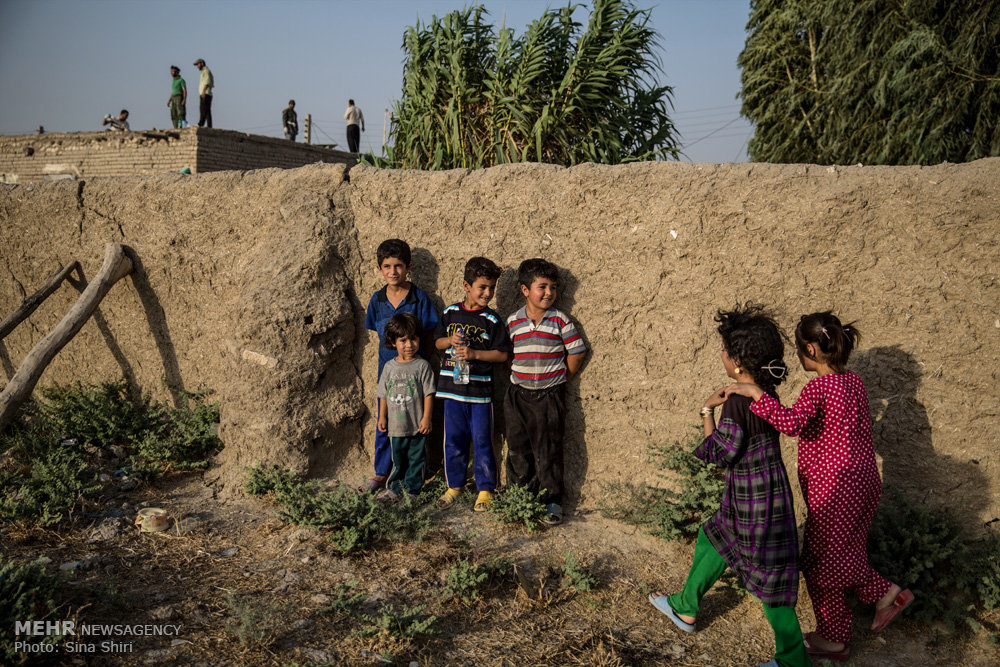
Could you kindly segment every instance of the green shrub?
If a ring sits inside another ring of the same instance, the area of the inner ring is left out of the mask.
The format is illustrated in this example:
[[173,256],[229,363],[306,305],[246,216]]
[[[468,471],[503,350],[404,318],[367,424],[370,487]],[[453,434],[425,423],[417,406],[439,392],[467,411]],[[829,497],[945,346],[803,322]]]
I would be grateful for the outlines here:
[[564,552],[564,563],[561,569],[564,584],[581,592],[591,591],[599,585],[599,580],[580,564],[576,555],[571,552]]
[[695,537],[701,525],[719,508],[724,487],[723,471],[717,466],[705,463],[690,453],[702,439],[693,432],[688,440],[682,443],[649,446],[650,457],[660,471],[670,471],[670,476],[659,473],[659,477],[679,486],[679,490],[642,485],[635,487],[619,483],[604,485],[605,495],[611,499],[601,502],[602,516],[642,527],[655,536],[665,540],[688,539]]
[[174,468],[190,469],[207,467],[207,456],[222,448],[222,443],[216,434],[220,416],[218,405],[204,402],[211,390],[205,390],[195,393],[180,391],[186,402],[181,408],[167,409],[161,406],[150,407],[151,413],[161,413],[158,425],[143,433],[137,444],[137,453],[149,460],[172,463]]
[[54,441],[51,448],[35,457],[27,471],[22,468],[0,470],[0,520],[11,521],[23,520],[35,522],[42,526],[52,526],[66,519],[73,509],[85,496],[96,493],[102,487],[96,483],[96,471],[88,467],[78,452],[71,448],[62,448]]
[[269,598],[255,600],[248,596],[241,596],[231,592],[226,594],[225,601],[230,613],[224,625],[226,632],[237,638],[244,647],[267,647],[280,635],[288,614],[293,610],[290,602],[281,603]]
[[398,609],[392,605],[388,605],[380,609],[376,615],[360,614],[358,618],[368,624],[353,633],[356,636],[366,637],[376,635],[384,631],[393,636],[400,638],[404,638],[435,634],[436,630],[432,626],[437,617],[432,615],[425,618],[419,618],[426,605],[419,605],[412,607],[404,605]]
[[969,567],[973,554],[961,535],[960,525],[947,512],[910,503],[896,490],[891,489],[891,499],[883,499],[876,514],[868,538],[869,561],[876,570],[902,587],[911,589],[916,597],[908,613],[916,619],[928,622],[943,621],[950,627],[954,627],[956,621],[967,618],[974,593],[974,574]]
[[335,599],[327,606],[321,609],[320,613],[334,614],[341,613],[353,613],[358,605],[367,598],[366,594],[362,592],[356,593],[352,592],[359,582],[356,580],[352,580],[345,583],[340,583],[335,586],[334,595]]
[[985,610],[991,610],[1000,607],[1000,535],[994,533],[973,547],[973,557],[970,561],[974,576],[973,586],[980,604]]
[[[52,615],[58,605],[57,594],[61,584],[58,578],[47,574],[40,563],[20,563],[0,557],[0,654],[3,658],[0,662],[7,664],[16,664],[24,661],[28,658],[24,652],[14,650],[15,637],[14,632],[16,622],[22,622],[40,620],[56,620]],[[32,636],[31,643],[55,644],[61,639],[61,635],[48,635],[44,637]]]
[[292,473],[277,469],[264,469],[257,467],[248,470],[245,488],[256,495],[273,492],[275,501],[281,506],[280,516],[290,523],[308,526],[321,530],[334,547],[344,553],[364,549],[379,541],[421,541],[431,526],[431,508],[409,498],[397,503],[379,502],[373,494],[359,493],[343,485],[329,490],[313,481],[302,480]]
[[188,404],[176,410],[132,391],[123,381],[93,385],[75,384],[41,390],[41,398],[26,405],[15,422],[0,437],[0,450],[6,453],[0,472],[0,519],[32,521],[48,527],[66,519],[81,500],[100,491],[102,485],[95,483],[101,465],[107,465],[113,458],[95,456],[95,447],[107,454],[112,446],[124,446],[127,459],[116,461],[138,479],[150,479],[169,467],[180,470],[207,466],[205,458],[223,444],[214,433],[219,414],[217,407],[206,403],[207,391],[195,393],[181,392]]
[[489,507],[488,511],[495,520],[508,524],[522,524],[529,532],[537,529],[541,520],[546,517],[548,513],[545,506],[540,500],[540,494],[533,493],[526,487],[518,485],[511,485],[497,495]]
[[159,429],[167,411],[166,407],[132,391],[124,380],[117,382],[107,382],[89,386],[76,382],[70,385],[50,387],[40,390],[43,397],[37,404],[37,412],[44,420],[48,429],[61,438],[76,438],[81,442],[104,448],[114,445],[134,445],[148,433]]

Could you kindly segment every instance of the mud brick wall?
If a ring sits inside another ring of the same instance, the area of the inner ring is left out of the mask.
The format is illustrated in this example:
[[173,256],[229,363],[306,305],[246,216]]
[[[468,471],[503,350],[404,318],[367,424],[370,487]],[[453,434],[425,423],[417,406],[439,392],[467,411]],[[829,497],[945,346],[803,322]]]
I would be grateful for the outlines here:
[[[187,390],[212,387],[221,406],[224,449],[208,479],[236,489],[243,465],[274,463],[355,483],[371,468],[376,341],[362,326],[368,298],[381,285],[375,270],[375,247],[385,238],[399,236],[413,246],[412,278],[441,306],[462,298],[461,270],[468,257],[484,253],[503,267],[495,307],[505,315],[522,303],[513,273],[522,259],[541,255],[561,267],[560,306],[576,319],[591,351],[582,372],[568,387],[566,471],[571,497],[590,504],[605,481],[660,482],[645,450],[648,444],[685,438],[700,421],[698,410],[707,395],[725,383],[713,313],[748,299],[770,305],[789,333],[801,314],[828,308],[857,323],[864,337],[849,365],[866,381],[883,479],[914,500],[952,508],[971,531],[1000,513],[1000,158],[959,165],[904,167],[653,163],[613,166],[512,165],[477,171],[388,171],[339,165],[41,184],[0,186],[0,314],[9,313],[60,264],[79,258],[86,277],[94,276],[107,241],[123,241],[140,257],[140,270],[112,288],[97,317],[55,358],[42,384],[124,378],[169,399],[162,381]],[[65,284],[27,321],[0,343],[0,368],[6,377],[73,304],[79,288]],[[793,368],[780,397],[792,401],[808,379],[788,347],[785,358]],[[783,439],[784,456],[794,471],[795,440]]]
[[273,167],[292,168],[318,162],[353,164],[357,161],[353,154],[284,140],[219,129],[193,127],[182,130],[66,133],[31,135],[0,136],[0,180],[10,183],[32,182],[51,180],[164,174],[188,168],[194,173],[228,170],[247,170]]

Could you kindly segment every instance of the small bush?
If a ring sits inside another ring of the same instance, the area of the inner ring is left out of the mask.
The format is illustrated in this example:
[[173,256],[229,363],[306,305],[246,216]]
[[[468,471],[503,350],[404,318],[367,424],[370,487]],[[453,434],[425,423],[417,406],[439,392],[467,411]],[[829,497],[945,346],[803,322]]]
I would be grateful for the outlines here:
[[132,391],[124,381],[86,385],[79,382],[69,385],[52,387],[41,390],[43,398],[37,404],[37,412],[44,420],[48,429],[58,436],[64,438],[71,438],[103,448],[115,445],[136,445],[148,432],[159,430],[168,412],[166,407]]
[[495,520],[508,524],[522,524],[529,532],[539,528],[539,523],[548,513],[545,506],[540,500],[540,494],[534,494],[528,488],[518,485],[511,485],[496,496],[490,505],[488,511]]
[[292,473],[276,469],[252,468],[248,470],[245,488],[256,495],[272,492],[275,500],[281,507],[280,516],[290,523],[312,527],[324,532],[332,545],[344,554],[367,548],[378,541],[420,541],[431,527],[430,508],[407,498],[401,503],[382,503],[370,494],[361,494],[343,485],[329,491],[316,482],[302,480]]
[[973,547],[973,556],[971,560],[971,566],[973,573],[973,584],[976,595],[982,607],[988,611],[1000,607],[1000,535],[993,534]]
[[[41,390],[42,397],[24,407],[17,420],[0,438],[0,450],[6,453],[0,474],[0,520],[30,520],[46,527],[64,521],[83,499],[100,491],[101,485],[94,482],[101,467],[113,462],[140,479],[150,479],[167,468],[184,469],[204,467],[208,455],[222,446],[214,432],[219,410],[203,401],[208,392],[184,393],[190,404],[177,410],[130,391],[125,382],[92,385],[75,384]],[[111,455],[111,447],[124,447],[126,460],[119,460],[123,454],[116,448],[117,458]]]
[[335,598],[333,602],[320,610],[320,613],[334,614],[341,613],[353,613],[358,605],[367,598],[366,594],[362,592],[356,593],[352,592],[359,582],[355,579],[344,583],[337,584],[333,593]]
[[[7,664],[16,664],[27,660],[27,655],[23,652],[14,650],[15,637],[14,632],[15,622],[21,622],[39,620],[53,620],[52,614],[58,605],[57,594],[61,584],[58,578],[47,574],[40,563],[20,563],[0,557],[0,654],[3,658],[0,662]],[[56,644],[62,637],[58,635],[50,635],[43,637],[31,637],[32,643]]]
[[561,569],[564,585],[571,587],[580,592],[584,592],[591,591],[599,585],[599,579],[581,566],[576,555],[570,552],[564,552],[564,563]]
[[36,456],[27,471],[22,467],[16,469],[0,470],[0,519],[7,521],[24,520],[48,527],[59,523],[70,515],[75,506],[86,496],[97,492],[101,487],[96,481],[96,471],[88,467],[78,452],[73,449],[60,447],[57,442],[52,442],[50,449]]
[[622,484],[604,484],[605,495],[612,499],[601,504],[602,516],[645,528],[650,534],[665,540],[688,539],[694,538],[702,524],[719,509],[724,486],[723,471],[715,465],[705,463],[690,453],[701,441],[693,432],[691,437],[682,443],[649,446],[650,458],[656,463],[659,470],[670,471],[670,475],[658,474],[661,478],[677,485],[679,490],[642,485],[637,488]]
[[397,609],[392,605],[388,605],[380,609],[376,615],[360,614],[357,618],[368,624],[353,633],[355,636],[368,637],[384,632],[399,638],[405,638],[435,634],[436,630],[432,627],[437,617],[432,615],[421,619],[420,615],[427,605],[419,605],[412,607],[404,605]]
[[891,489],[891,499],[880,504],[868,537],[869,562],[879,572],[905,589],[910,588],[916,596],[909,615],[924,622],[943,621],[950,627],[954,627],[956,621],[966,618],[972,601],[974,574],[969,566],[972,554],[969,547],[962,539],[959,524],[945,511],[908,503],[897,490]]
[[241,596],[228,592],[224,600],[231,614],[224,626],[227,633],[237,638],[244,647],[267,647],[278,637],[285,622],[284,616],[288,615],[292,609],[291,603],[282,604],[270,599],[256,601],[247,596]]

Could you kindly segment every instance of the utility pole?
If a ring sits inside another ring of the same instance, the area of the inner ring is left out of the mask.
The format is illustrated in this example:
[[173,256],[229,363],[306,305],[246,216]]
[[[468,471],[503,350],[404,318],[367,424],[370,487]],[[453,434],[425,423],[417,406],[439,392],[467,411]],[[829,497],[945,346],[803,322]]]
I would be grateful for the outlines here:
[[307,145],[311,143],[311,114],[306,114],[304,124],[304,143]]
[[383,120],[382,141],[383,152],[386,140],[386,135],[387,121],[390,117],[390,113],[388,108],[385,108],[384,116]]

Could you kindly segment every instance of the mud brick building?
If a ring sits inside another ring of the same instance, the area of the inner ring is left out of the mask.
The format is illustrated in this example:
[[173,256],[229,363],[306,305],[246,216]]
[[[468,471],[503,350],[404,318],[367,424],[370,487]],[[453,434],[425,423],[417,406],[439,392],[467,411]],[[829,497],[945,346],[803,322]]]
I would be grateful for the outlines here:
[[193,173],[268,168],[293,168],[319,162],[353,164],[357,161],[352,153],[228,130],[192,127],[181,130],[152,130],[148,131],[60,133],[0,136],[0,182],[17,183],[53,180],[164,174],[187,168]]

